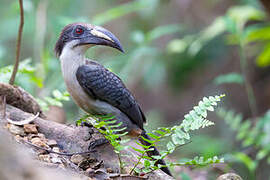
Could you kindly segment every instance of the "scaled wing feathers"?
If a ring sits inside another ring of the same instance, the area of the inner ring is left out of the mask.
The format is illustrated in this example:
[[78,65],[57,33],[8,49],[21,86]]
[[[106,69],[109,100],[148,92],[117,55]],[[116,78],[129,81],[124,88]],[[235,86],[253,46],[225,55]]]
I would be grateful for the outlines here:
[[88,95],[95,99],[98,99],[106,102],[117,108],[127,115],[133,123],[137,125],[143,130],[143,124],[146,120],[144,115],[139,105],[135,99],[129,91],[125,86],[119,77],[105,68],[101,65],[96,63],[92,63],[91,66],[85,65],[80,66],[76,72],[76,76],[79,83],[83,88]]

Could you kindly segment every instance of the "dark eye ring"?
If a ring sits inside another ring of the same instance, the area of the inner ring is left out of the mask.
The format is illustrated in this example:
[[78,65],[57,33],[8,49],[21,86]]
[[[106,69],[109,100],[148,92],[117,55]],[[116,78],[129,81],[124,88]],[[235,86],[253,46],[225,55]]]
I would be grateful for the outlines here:
[[85,31],[81,28],[76,28],[75,33],[79,35],[80,35]]

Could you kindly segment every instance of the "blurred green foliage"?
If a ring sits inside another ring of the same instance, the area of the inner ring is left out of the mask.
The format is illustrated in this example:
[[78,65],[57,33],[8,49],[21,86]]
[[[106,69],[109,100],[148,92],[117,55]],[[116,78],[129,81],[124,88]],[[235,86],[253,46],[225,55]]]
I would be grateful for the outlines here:
[[218,85],[226,83],[232,83],[243,84],[244,82],[242,75],[238,73],[227,73],[229,74],[220,75],[214,79],[214,83]]
[[221,108],[218,112],[218,115],[225,120],[225,121],[232,130],[236,132],[236,140],[241,142],[242,148],[250,148],[250,151],[255,151],[255,157],[253,153],[235,152],[230,154],[232,161],[236,160],[244,164],[248,169],[253,177],[255,177],[256,170],[259,168],[259,164],[264,158],[269,165],[270,163],[270,141],[269,137],[270,119],[270,114],[269,110],[263,117],[258,117],[255,125],[252,125],[252,122],[249,120],[244,120],[242,115],[236,113],[232,110],[226,110]]

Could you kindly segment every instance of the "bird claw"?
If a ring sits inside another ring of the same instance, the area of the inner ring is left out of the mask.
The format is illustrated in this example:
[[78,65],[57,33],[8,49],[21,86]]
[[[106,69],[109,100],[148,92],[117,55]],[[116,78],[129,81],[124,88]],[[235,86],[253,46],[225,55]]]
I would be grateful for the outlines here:
[[90,142],[88,149],[89,150],[93,151],[92,150],[94,151],[95,148],[102,145],[109,143],[109,141],[108,140],[104,138],[99,138],[101,139],[97,139],[95,140]]
[[81,127],[85,126],[90,128],[94,126],[92,124],[88,122],[82,121],[80,119],[76,121],[76,126],[81,126]]

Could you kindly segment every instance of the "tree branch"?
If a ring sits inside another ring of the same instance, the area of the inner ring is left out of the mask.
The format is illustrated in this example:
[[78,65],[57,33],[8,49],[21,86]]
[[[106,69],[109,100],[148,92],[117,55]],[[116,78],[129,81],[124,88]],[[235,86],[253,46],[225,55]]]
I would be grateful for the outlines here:
[[270,1],[268,0],[260,0],[263,5],[264,6],[266,11],[267,11],[268,15],[270,15]]
[[15,80],[16,74],[18,70],[20,54],[21,44],[22,34],[24,22],[24,13],[23,4],[23,0],[19,0],[20,10],[20,24],[18,33],[16,49],[16,59],[13,70],[9,83],[9,84],[13,85]]
[[40,117],[45,117],[45,115],[43,114],[41,109],[39,105],[35,100],[33,96],[32,96],[24,90],[22,88],[13,86],[9,84],[4,83],[0,83],[0,96],[5,96],[7,104],[9,104],[22,110],[27,112],[35,114],[40,113]]

